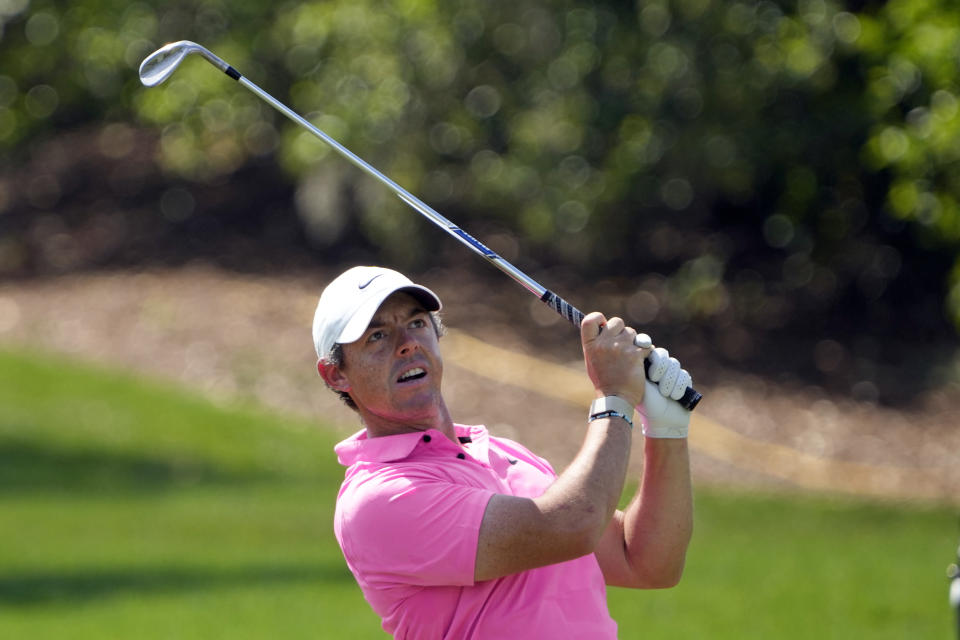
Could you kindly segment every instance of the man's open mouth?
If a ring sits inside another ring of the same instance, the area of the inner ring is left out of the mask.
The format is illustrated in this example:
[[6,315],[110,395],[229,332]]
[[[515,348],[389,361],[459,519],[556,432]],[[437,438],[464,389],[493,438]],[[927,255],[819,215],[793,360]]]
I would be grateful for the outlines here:
[[421,368],[417,367],[404,372],[396,381],[401,383],[419,379],[423,378],[427,375],[426,371]]

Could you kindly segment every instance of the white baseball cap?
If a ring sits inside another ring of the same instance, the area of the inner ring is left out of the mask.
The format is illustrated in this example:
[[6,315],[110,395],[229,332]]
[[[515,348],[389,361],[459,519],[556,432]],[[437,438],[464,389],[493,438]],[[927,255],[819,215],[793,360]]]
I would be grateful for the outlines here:
[[318,358],[325,358],[337,343],[344,344],[354,342],[362,336],[381,304],[394,292],[403,291],[417,299],[427,311],[439,311],[442,306],[440,300],[434,292],[413,282],[401,273],[387,268],[367,266],[357,266],[347,270],[330,283],[321,294],[315,313],[312,332]]

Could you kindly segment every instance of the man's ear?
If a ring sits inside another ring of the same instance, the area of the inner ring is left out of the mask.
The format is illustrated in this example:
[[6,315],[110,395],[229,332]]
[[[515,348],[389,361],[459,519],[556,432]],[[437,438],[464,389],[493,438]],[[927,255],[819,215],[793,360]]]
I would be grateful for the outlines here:
[[348,393],[351,387],[349,381],[339,366],[321,360],[317,362],[318,372],[327,385],[334,390]]

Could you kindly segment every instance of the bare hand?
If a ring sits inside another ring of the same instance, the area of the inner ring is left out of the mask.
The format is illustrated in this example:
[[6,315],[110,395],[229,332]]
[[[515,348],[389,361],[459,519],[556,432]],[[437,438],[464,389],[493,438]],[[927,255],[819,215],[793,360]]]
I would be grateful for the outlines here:
[[586,316],[581,325],[581,336],[587,372],[599,396],[614,395],[621,397],[636,407],[643,401],[646,377],[643,363],[650,350],[638,348],[634,342],[637,333],[634,329],[626,326],[622,319],[615,317],[608,320],[599,312],[593,312]]

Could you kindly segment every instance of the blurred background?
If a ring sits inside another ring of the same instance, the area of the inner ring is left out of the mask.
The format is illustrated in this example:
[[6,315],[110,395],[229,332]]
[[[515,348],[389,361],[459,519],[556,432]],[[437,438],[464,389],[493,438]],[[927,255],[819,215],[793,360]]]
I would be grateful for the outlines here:
[[[954,349],[959,313],[960,182],[955,178],[960,118],[956,95],[958,16],[946,2],[710,2],[568,3],[492,2],[470,7],[429,3],[168,3],[161,10],[144,3],[9,1],[3,7],[0,137],[4,165],[0,193],[0,274],[12,279],[84,270],[206,261],[244,272],[297,270],[344,261],[380,260],[411,271],[473,259],[325,146],[200,61],[190,61],[165,86],[145,91],[135,71],[143,57],[168,40],[196,40],[526,271],[550,273],[548,288],[613,279],[632,321],[709,344],[711,361],[810,378],[868,401],[895,402],[911,398],[917,385],[954,383],[958,377]],[[907,360],[919,367],[903,376]]]
[[[0,476],[27,522],[48,491],[99,468],[75,450],[119,453],[143,420],[110,418],[112,391],[103,390],[106,416],[76,412],[76,395],[55,396],[59,375],[14,385],[34,363],[69,356],[80,364],[178,382],[213,403],[252,402],[295,423],[306,416],[339,437],[356,427],[349,413],[321,394],[305,329],[322,284],[346,265],[376,263],[401,269],[438,291],[446,301],[455,354],[449,392],[465,417],[543,448],[560,467],[577,444],[526,424],[531,413],[563,419],[572,410],[545,391],[514,383],[505,390],[474,365],[484,354],[514,368],[491,345],[538,358],[529,379],[578,366],[577,335],[535,300],[319,142],[200,59],[188,59],[165,85],[145,90],[136,73],[142,59],[166,42],[189,39],[202,45],[549,288],[581,308],[622,315],[680,357],[705,395],[693,471],[701,485],[791,492],[804,488],[907,499],[902,511],[866,514],[863,536],[882,522],[930,520],[935,542],[921,542],[937,559],[911,564],[922,578],[936,596],[939,638],[950,619],[942,570],[955,550],[960,480],[952,405],[960,398],[960,173],[960,14],[949,0],[648,0],[609,2],[519,0],[472,3],[341,1],[287,2],[185,1],[156,4],[113,0],[0,0],[0,347],[10,351]],[[211,469],[225,461],[196,454],[198,425],[183,427],[177,455],[149,443],[89,489],[93,500],[157,472],[162,486],[192,493],[222,483]],[[95,584],[31,564],[0,551],[0,603],[54,604]],[[307,457],[282,472],[268,455],[251,456],[251,469],[295,477],[296,492],[317,481]],[[313,575],[284,566],[247,571],[254,580],[308,582]],[[865,618],[915,625],[930,612],[902,615],[867,600]],[[160,585],[228,584],[236,575],[201,578],[159,572]],[[37,637],[47,628],[23,611],[5,621]],[[288,443],[288,457],[330,454],[327,440],[308,446]],[[837,637],[861,637],[844,625],[855,606],[845,601],[836,610]],[[733,514],[725,494],[706,501],[706,513]],[[773,498],[742,513],[779,513],[786,498]],[[142,587],[138,578],[110,576],[108,591]],[[69,415],[104,427],[71,434]],[[28,549],[32,541],[8,529],[8,549]],[[332,552],[328,571],[339,581],[344,570]],[[31,427],[42,406],[63,408]],[[328,538],[324,506],[312,522]]]

